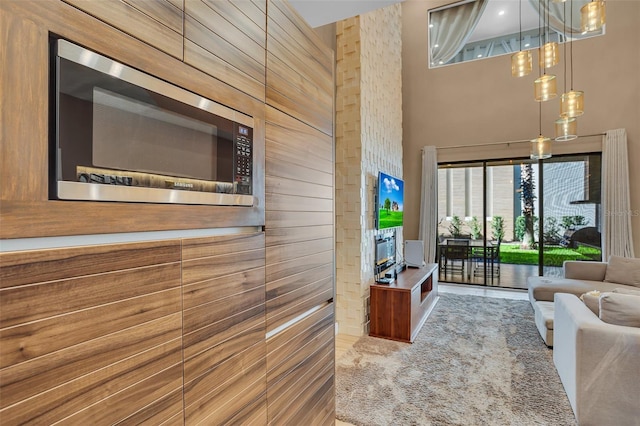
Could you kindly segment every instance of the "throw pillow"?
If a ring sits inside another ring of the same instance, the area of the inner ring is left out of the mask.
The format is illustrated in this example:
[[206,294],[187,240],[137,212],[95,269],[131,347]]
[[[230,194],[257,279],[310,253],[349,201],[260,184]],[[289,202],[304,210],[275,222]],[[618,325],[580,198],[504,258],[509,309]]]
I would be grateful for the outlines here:
[[583,294],[579,297],[589,309],[597,316],[599,316],[599,305],[600,291],[594,290]]
[[632,258],[627,258],[616,256],[610,256],[605,275],[604,281],[609,282],[640,287],[640,259]]
[[617,293],[603,293],[600,297],[600,319],[605,322],[623,326],[640,327],[640,296]]
[[625,288],[616,288],[611,292],[625,294],[629,294],[633,295],[640,296],[640,289],[636,290]]

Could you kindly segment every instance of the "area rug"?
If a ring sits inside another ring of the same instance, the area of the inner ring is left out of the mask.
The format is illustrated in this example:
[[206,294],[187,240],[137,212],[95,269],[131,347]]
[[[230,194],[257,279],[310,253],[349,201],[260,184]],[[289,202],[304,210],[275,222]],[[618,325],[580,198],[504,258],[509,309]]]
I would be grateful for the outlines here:
[[402,343],[366,336],[361,338],[336,362],[336,415],[338,419],[356,425],[554,425],[576,425],[574,416],[552,360],[552,350],[546,347],[535,327],[532,309],[528,301],[512,300],[441,293],[437,304],[413,344]]

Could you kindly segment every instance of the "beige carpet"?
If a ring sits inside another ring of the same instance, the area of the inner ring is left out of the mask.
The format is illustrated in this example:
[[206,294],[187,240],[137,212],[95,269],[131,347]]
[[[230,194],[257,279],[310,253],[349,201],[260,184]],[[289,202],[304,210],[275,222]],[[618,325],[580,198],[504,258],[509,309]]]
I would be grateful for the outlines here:
[[441,294],[437,304],[413,345],[365,336],[357,341],[353,347],[336,362],[336,417],[340,420],[357,425],[576,425],[573,414],[552,361],[552,351],[545,346],[535,327],[530,302],[451,294]]

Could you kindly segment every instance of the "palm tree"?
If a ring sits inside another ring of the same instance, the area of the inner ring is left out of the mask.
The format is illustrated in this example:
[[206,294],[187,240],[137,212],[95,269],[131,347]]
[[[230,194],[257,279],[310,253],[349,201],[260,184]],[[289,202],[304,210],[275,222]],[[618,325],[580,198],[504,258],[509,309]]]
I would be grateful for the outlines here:
[[521,169],[521,187],[520,185],[522,204],[522,212],[525,219],[525,232],[521,244],[521,248],[526,249],[531,249],[535,248],[534,229],[534,203],[535,197],[534,192],[535,188],[533,176],[533,169],[531,163],[526,163]]

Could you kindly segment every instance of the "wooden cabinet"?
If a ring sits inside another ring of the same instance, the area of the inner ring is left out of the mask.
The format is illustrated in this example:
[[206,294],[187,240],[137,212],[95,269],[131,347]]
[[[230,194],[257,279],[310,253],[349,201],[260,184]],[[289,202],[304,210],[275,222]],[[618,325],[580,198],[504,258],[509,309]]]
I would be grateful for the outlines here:
[[437,264],[429,264],[420,268],[409,268],[398,275],[395,281],[389,285],[375,284],[370,287],[370,336],[379,337],[412,343],[426,320],[428,312],[435,302],[437,294]]
[[258,4],[250,2],[225,2],[210,0],[185,0],[185,24],[184,58],[185,62],[231,85],[261,101],[265,100],[265,76],[266,14]]
[[326,46],[315,32],[311,30],[288,2],[276,1],[269,1],[268,6],[267,35],[268,40],[267,49],[266,103],[304,122],[328,135],[333,135],[333,108],[334,80],[333,75],[334,67],[333,52]]
[[0,422],[4,425],[31,424],[53,424],[61,421],[70,424],[138,424],[145,421],[155,425],[182,414],[183,363],[182,359],[181,242],[167,241],[76,247],[0,253]]
[[268,1],[265,127],[265,200],[267,379],[267,424],[333,425],[335,421],[334,350],[335,323],[333,298],[335,285],[334,194],[333,85],[333,55],[311,29],[285,1]]
[[266,378],[265,305],[264,233],[256,233],[188,239],[182,241],[183,337],[184,388],[185,424],[218,424],[251,423],[264,424],[266,420]]
[[[266,226],[264,234],[233,236],[0,253],[0,394],[0,419],[9,424],[70,422],[104,424],[121,422],[159,424],[334,424],[334,360],[335,306],[334,219],[333,54],[285,1],[269,2],[270,60],[266,58],[267,0],[159,0],[51,0],[0,1],[0,56],[10,65],[0,77],[0,86],[6,89],[0,101],[4,138],[0,148],[0,217],[0,239],[153,231]],[[54,34],[254,117],[254,207],[83,202],[48,200],[49,109],[46,101],[49,81],[48,34]],[[268,104],[265,85],[270,78]],[[265,71],[267,59],[273,66]]]
[[175,0],[165,0],[147,1],[143,0],[99,1],[73,0],[64,0],[64,1],[93,16],[177,58],[182,59],[183,47],[183,6],[181,1]]
[[[218,228],[244,226],[260,226],[264,224],[264,102],[246,94],[226,82],[212,77],[152,46],[162,41],[158,38],[144,42],[106,23],[104,15],[98,20],[80,7],[89,8],[103,9],[114,3],[115,10],[123,7],[120,2],[75,0],[67,2],[56,1],[22,0],[0,2],[0,52],[3,68],[0,79],[3,94],[0,98],[1,121],[3,126],[0,147],[0,196],[0,239],[102,234],[128,232]],[[253,117],[254,121],[254,206],[250,207],[77,201],[49,199],[49,103],[42,100],[48,98],[49,84],[49,34],[54,34],[120,62]],[[166,7],[176,8],[171,1],[143,1],[145,7],[161,10]],[[182,39],[180,35],[179,50],[182,55]],[[141,17],[141,27],[146,19]]]

